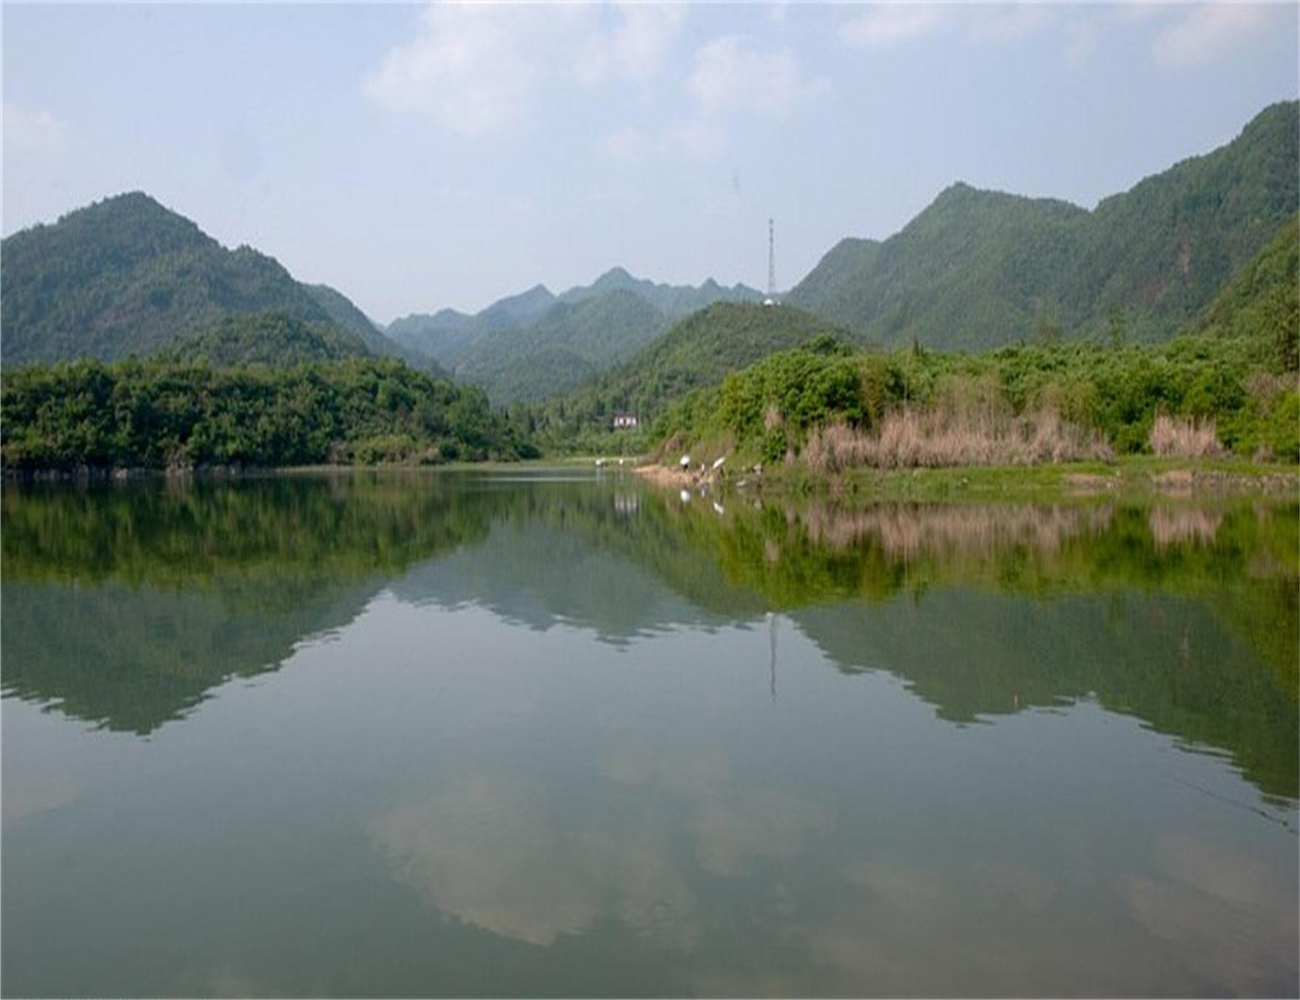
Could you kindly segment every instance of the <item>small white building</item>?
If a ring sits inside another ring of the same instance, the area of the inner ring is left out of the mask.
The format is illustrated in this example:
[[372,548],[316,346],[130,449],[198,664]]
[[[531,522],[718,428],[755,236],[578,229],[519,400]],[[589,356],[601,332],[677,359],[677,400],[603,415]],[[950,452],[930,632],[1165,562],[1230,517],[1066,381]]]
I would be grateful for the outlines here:
[[637,428],[639,423],[638,418],[635,414],[625,413],[615,413],[613,420],[613,429],[618,430],[633,429]]

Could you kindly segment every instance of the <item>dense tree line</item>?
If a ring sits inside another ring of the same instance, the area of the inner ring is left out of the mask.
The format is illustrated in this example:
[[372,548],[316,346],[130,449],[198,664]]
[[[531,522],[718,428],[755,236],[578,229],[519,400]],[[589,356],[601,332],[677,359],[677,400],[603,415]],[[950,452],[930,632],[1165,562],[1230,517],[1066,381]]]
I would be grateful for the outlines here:
[[1261,363],[1259,347],[1251,340],[1186,335],[1159,347],[1082,344],[1017,346],[977,355],[950,354],[915,348],[889,352],[852,350],[828,337],[800,349],[777,353],[681,400],[656,422],[652,436],[660,441],[677,436],[682,442],[725,441],[744,452],[771,462],[800,451],[811,429],[838,421],[869,432],[885,412],[907,407],[940,409],[959,418],[964,414],[1019,414],[1049,408],[1070,422],[1100,431],[1120,454],[1145,451],[1152,423],[1159,413],[1214,420],[1222,446],[1244,456],[1261,455],[1292,462],[1300,460],[1300,396],[1294,367]]
[[524,434],[490,406],[483,391],[430,377],[396,361],[354,358],[278,368],[256,365],[215,367],[203,361],[159,358],[110,363],[83,361],[5,370],[0,383],[1,456],[8,470],[144,467],[229,466],[276,467],[327,463],[437,462],[528,457],[537,453]]

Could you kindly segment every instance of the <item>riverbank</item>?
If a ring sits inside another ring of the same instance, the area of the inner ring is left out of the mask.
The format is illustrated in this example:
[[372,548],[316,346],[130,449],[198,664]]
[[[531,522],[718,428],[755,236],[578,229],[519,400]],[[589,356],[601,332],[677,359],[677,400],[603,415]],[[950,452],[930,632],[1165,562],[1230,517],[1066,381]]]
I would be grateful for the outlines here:
[[639,466],[636,473],[653,485],[667,489],[707,489],[748,492],[756,496],[827,495],[863,502],[894,500],[934,502],[1050,501],[1099,496],[1187,495],[1222,496],[1260,495],[1300,498],[1300,466],[1256,463],[1233,459],[1171,459],[1131,455],[1109,463],[1071,463],[1031,466],[978,466],[902,469],[855,468],[835,475],[816,474],[799,465],[733,471],[693,472],[660,465]]

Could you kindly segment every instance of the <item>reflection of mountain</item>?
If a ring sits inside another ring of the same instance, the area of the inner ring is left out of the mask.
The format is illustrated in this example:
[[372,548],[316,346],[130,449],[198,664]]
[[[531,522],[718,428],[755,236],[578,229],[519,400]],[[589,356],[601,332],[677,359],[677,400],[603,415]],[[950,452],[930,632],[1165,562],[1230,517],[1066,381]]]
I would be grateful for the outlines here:
[[351,475],[331,478],[253,480],[236,485],[205,482],[166,488],[155,482],[121,490],[6,490],[3,500],[4,599],[1,638],[4,695],[55,702],[62,712],[106,727],[146,734],[185,713],[231,676],[250,676],[276,668],[304,638],[348,624],[364,607],[390,573],[486,534],[490,508],[430,477],[403,483]]
[[943,717],[961,722],[1092,695],[1108,710],[1135,716],[1156,729],[1192,743],[1228,749],[1247,778],[1267,793],[1294,797],[1300,785],[1295,749],[1300,733],[1294,701],[1248,651],[1218,624],[1204,604],[1161,595],[1125,591],[1105,596],[1071,595],[1044,602],[962,589],[948,589],[891,601],[869,609],[845,603],[801,610],[792,615],[805,633],[843,670],[882,669],[901,677]]
[[568,624],[618,646],[672,628],[758,623],[766,610],[783,610],[842,670],[885,669],[901,677],[944,718],[959,721],[1094,694],[1102,705],[1194,743],[1225,749],[1262,791],[1292,798],[1299,792],[1296,759],[1297,512],[1294,507],[943,507],[889,506],[850,510],[815,504],[787,510],[727,500],[720,516],[709,502],[667,500],[618,475],[596,480],[445,474],[292,478],[103,490],[4,491],[3,689],[6,695],[57,702],[63,712],[110,727],[144,734],[182,715],[223,680],[276,668],[303,638],[348,624],[382,588],[404,601],[453,608],[473,603],[535,630]]
[[4,592],[3,633],[4,694],[39,701],[55,700],[61,712],[112,729],[146,735],[168,721],[183,717],[213,687],[234,676],[250,676],[277,668],[303,638],[346,625],[358,614],[378,587],[364,583],[296,587],[291,594],[280,584],[243,587],[233,593],[225,584],[207,591],[132,589],[112,581],[90,588],[56,583],[41,585],[7,581]]
[[498,524],[481,544],[418,566],[390,587],[397,598],[414,603],[431,601],[449,608],[477,602],[506,620],[543,631],[561,623],[592,630],[603,641],[622,645],[636,636],[680,626],[718,626],[731,620],[708,612],[689,602],[644,568],[563,527],[531,521]]

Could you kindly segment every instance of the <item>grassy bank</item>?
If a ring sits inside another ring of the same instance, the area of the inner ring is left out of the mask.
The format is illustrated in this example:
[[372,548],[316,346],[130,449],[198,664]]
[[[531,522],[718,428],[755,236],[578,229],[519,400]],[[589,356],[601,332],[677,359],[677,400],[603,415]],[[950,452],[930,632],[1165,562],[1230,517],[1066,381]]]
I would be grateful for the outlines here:
[[1300,495],[1300,466],[1274,463],[1263,464],[1232,458],[1191,460],[1129,455],[1110,463],[1082,462],[1027,466],[967,466],[891,469],[857,468],[832,476],[816,473],[797,463],[766,468],[756,475],[751,468],[726,473],[683,474],[678,469],[665,469],[668,475],[646,477],[658,485],[675,489],[705,487],[716,492],[770,501],[811,496],[827,496],[857,504],[885,501],[932,502],[1053,502],[1094,497],[1116,497],[1128,500],[1168,495],[1223,496],[1261,495],[1296,498]]

